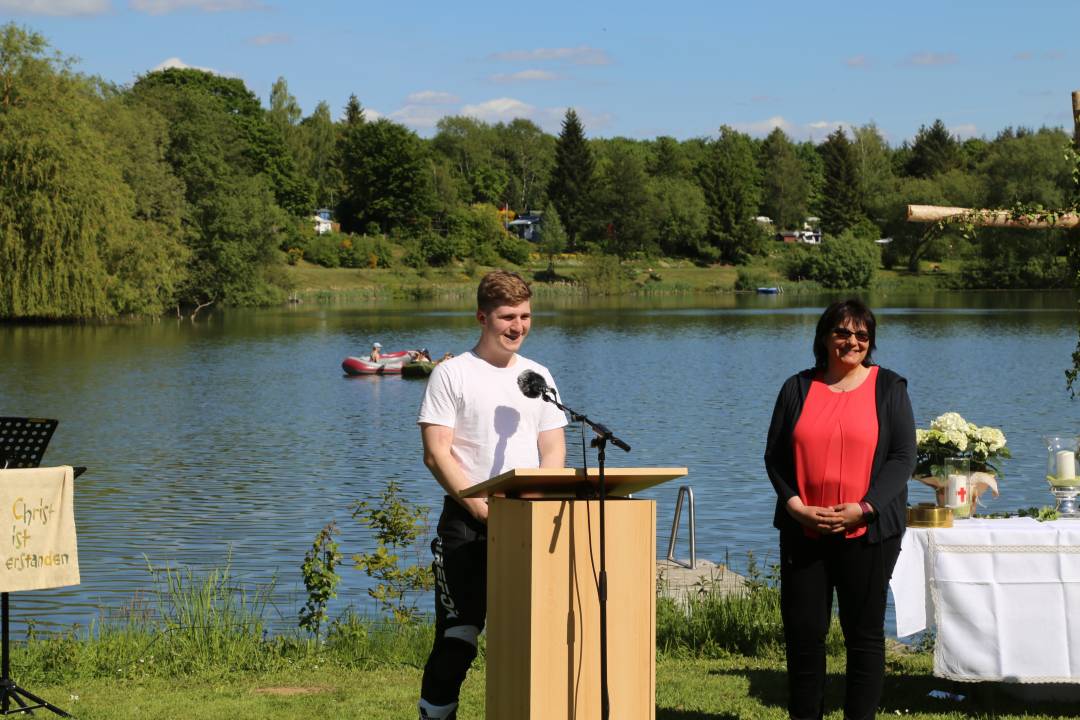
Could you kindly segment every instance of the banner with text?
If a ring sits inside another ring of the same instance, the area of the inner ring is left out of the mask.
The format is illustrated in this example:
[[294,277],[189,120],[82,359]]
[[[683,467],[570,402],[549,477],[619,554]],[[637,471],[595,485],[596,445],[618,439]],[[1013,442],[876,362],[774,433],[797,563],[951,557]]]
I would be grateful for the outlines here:
[[0,470],[0,592],[31,590],[75,585],[80,583],[73,501],[74,472],[71,466],[50,468]]

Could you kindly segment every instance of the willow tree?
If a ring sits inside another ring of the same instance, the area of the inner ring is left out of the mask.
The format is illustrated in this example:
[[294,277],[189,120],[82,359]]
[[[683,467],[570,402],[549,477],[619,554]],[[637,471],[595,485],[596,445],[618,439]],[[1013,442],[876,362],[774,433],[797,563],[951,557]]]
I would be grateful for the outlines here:
[[171,300],[170,289],[177,280],[175,259],[183,254],[171,251],[168,238],[155,237],[161,244],[149,247],[146,220],[137,216],[136,197],[126,177],[116,133],[121,129],[106,122],[111,105],[99,84],[72,71],[70,63],[51,51],[43,37],[10,24],[0,28],[0,268],[0,318],[104,318],[126,313],[160,312]]

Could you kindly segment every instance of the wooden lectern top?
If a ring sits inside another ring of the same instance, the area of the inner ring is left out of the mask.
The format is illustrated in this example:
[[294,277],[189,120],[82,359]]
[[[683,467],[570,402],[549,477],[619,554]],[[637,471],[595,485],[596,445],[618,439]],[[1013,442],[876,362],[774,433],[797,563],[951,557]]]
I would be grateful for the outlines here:
[[[521,468],[507,471],[482,483],[470,487],[457,493],[461,497],[487,496],[499,494],[512,496],[524,493],[541,497],[576,497],[583,484],[595,489],[600,481],[598,468],[589,468],[587,474],[582,468]],[[606,494],[613,497],[627,496],[676,478],[686,476],[689,471],[684,467],[654,468],[619,468],[605,467]]]

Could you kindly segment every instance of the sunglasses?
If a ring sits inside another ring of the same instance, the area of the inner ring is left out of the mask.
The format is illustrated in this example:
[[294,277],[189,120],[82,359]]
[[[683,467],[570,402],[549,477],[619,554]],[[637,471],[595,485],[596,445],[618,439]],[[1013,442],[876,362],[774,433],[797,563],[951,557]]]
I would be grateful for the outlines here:
[[868,343],[870,339],[869,333],[862,331],[852,331],[846,328],[841,327],[837,327],[832,330],[832,334],[837,338],[845,341],[854,336],[859,343]]

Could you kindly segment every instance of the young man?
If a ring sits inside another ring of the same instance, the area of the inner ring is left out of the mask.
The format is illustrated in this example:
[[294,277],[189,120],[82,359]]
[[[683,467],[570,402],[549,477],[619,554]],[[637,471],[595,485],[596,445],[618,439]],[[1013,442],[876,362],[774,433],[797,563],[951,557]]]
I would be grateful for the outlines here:
[[486,617],[486,524],[488,509],[487,498],[459,498],[457,492],[516,467],[563,467],[565,465],[564,414],[550,403],[524,396],[516,380],[525,369],[537,372],[554,388],[554,381],[546,368],[517,354],[531,327],[531,291],[519,274],[496,270],[482,278],[477,291],[477,319],[481,327],[479,340],[471,351],[438,364],[430,376],[418,418],[424,449],[424,463],[447,493],[438,526],[438,535],[432,544],[434,557],[436,624],[434,645],[424,670],[419,707],[421,720],[455,719],[460,687],[477,652],[476,643]]

